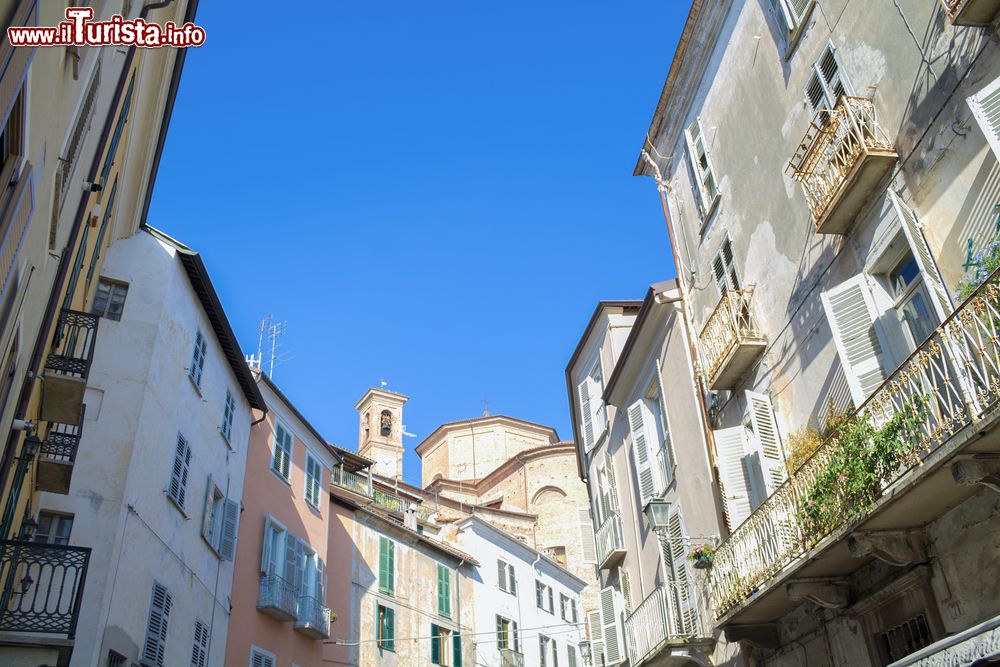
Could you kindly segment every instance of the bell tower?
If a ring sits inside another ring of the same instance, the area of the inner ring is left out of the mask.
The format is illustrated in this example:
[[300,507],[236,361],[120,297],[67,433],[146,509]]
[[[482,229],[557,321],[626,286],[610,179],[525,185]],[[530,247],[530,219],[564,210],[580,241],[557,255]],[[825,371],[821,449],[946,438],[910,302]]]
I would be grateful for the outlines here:
[[403,459],[403,436],[402,409],[409,397],[383,388],[369,388],[354,407],[360,415],[358,454],[375,461],[373,469],[376,474],[402,481]]

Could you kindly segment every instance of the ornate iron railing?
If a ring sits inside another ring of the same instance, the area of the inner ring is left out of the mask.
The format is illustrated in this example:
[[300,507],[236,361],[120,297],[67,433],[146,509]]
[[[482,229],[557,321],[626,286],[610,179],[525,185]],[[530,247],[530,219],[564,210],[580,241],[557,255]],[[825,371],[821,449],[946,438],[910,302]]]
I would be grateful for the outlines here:
[[82,434],[82,427],[85,417],[86,405],[81,406],[80,425],[63,424],[56,422],[48,422],[47,434],[40,447],[39,454],[42,458],[68,463],[74,463]]
[[60,314],[51,351],[45,363],[45,368],[60,373],[78,376],[84,379],[88,378],[96,343],[99,316],[63,308]]
[[623,550],[624,546],[623,529],[621,517],[618,513],[613,513],[609,515],[595,532],[598,554],[598,561],[599,565],[603,565],[608,559],[614,551]]
[[707,321],[700,336],[701,346],[708,364],[708,373],[711,378],[716,377],[731,354],[734,348],[743,343],[750,342],[766,342],[766,338],[758,329],[752,313],[751,304],[754,290],[753,286],[739,290],[726,290]]
[[657,653],[664,644],[671,641],[681,641],[712,636],[712,632],[703,623],[702,615],[695,609],[688,610],[687,615],[679,611],[679,597],[674,588],[677,584],[670,582],[659,586],[631,613],[625,622],[625,636],[630,655],[630,664],[637,665],[647,658]]
[[[995,405],[1000,391],[1000,272],[994,273],[870,395],[858,410],[876,426],[886,424],[892,416],[920,402],[919,427],[901,436],[905,462],[896,472],[881,479],[877,493],[882,494],[907,472],[922,463],[925,458]],[[870,514],[872,507],[844,502],[833,519],[810,520],[808,512],[818,478],[841,448],[835,433],[722,543],[715,556],[710,578],[710,590],[716,617],[721,617],[745,601],[768,580],[835,531]]]
[[347,471],[342,466],[338,465],[333,468],[332,480],[335,485],[359,494],[371,497],[372,495],[371,476],[355,472]]
[[296,617],[298,606],[298,593],[292,584],[280,576],[274,575],[266,575],[261,578],[260,594],[257,604],[258,609],[276,609],[284,612],[292,618]]
[[841,96],[833,110],[821,109],[816,112],[798,150],[789,163],[789,168],[794,179],[802,185],[814,224],[818,227],[821,220],[827,215],[829,207],[846,182],[859,158],[871,150],[893,151],[893,146],[888,136],[878,123],[874,102],[868,98]]
[[0,542],[0,623],[0,631],[31,633],[47,633],[64,635],[70,639],[74,638],[81,605],[91,550],[83,547],[5,540]]
[[295,628],[301,630],[307,630],[316,637],[329,638],[330,634],[330,610],[322,604],[320,600],[310,596],[299,596]]
[[501,662],[501,667],[524,667],[525,663],[523,654],[510,648],[500,648]]

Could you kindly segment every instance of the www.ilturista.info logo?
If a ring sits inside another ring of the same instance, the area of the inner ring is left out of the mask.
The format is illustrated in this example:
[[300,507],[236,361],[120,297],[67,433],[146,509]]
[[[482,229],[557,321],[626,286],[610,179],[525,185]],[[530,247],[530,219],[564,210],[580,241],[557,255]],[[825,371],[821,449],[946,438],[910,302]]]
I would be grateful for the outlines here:
[[178,27],[173,21],[161,25],[147,22],[141,18],[126,19],[116,14],[107,21],[93,21],[94,10],[90,7],[68,7],[65,11],[66,20],[53,27],[7,27],[7,36],[12,46],[99,46],[104,45],[135,46],[147,48],[172,47],[184,48],[201,46],[205,40],[205,29],[190,22]]

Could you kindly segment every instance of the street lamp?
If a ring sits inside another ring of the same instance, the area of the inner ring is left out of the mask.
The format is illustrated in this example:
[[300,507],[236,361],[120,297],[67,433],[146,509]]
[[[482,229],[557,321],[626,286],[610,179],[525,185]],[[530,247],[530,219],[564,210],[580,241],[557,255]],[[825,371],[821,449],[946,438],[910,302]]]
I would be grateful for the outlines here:
[[592,665],[592,660],[591,645],[589,641],[580,641],[578,646],[584,665]]
[[652,529],[657,532],[668,527],[670,503],[662,498],[651,499],[643,511]]

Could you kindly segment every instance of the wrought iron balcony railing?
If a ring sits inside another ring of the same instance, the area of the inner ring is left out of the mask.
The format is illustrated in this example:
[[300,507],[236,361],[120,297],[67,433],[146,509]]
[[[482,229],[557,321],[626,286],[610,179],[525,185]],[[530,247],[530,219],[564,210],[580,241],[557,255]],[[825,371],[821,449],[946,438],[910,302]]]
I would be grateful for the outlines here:
[[624,544],[622,520],[618,512],[608,515],[595,533],[598,555],[598,561],[600,569],[608,569],[620,563],[626,553]]
[[951,21],[956,25],[979,26],[989,25],[996,17],[1000,8],[1000,0],[942,0],[943,6]]
[[875,426],[886,425],[895,414],[910,415],[916,426],[907,426],[893,446],[903,461],[893,472],[875,478],[874,502],[856,502],[847,493],[818,495],[819,480],[828,477],[830,463],[842,448],[839,434],[834,434],[724,541],[716,552],[710,578],[711,599],[718,619],[740,606],[778,574],[809,552],[828,536],[835,542],[850,524],[870,516],[897,481],[911,471],[926,470],[925,461],[962,430],[993,411],[1000,395],[1000,273],[994,273],[927,338],[865,401],[858,410]]
[[51,349],[45,363],[45,381],[41,412],[41,418],[45,421],[79,425],[84,393],[94,355],[99,317],[91,314],[64,308],[60,313]]
[[895,162],[897,155],[888,136],[878,123],[874,102],[866,98],[841,96],[833,110],[821,109],[815,115],[797,151],[790,161],[789,168],[794,179],[802,185],[816,231],[820,233],[845,233],[870,194]]
[[82,434],[82,425],[84,421],[86,405],[81,406],[80,425],[65,424],[49,421],[46,435],[39,448],[39,455],[36,478],[36,489],[64,494],[68,493],[73,469]]
[[672,581],[659,586],[641,603],[625,621],[625,636],[630,656],[630,664],[635,666],[654,656],[671,643],[679,645],[689,644],[699,640],[704,641],[712,636],[711,630],[705,626],[700,613],[694,607],[681,611],[680,598]]
[[370,474],[363,474],[345,470],[342,466],[338,465],[333,467],[332,482],[337,486],[346,489],[355,493],[369,497],[372,497],[372,482]]
[[726,290],[704,326],[700,336],[701,347],[707,360],[709,385],[712,390],[732,388],[767,346],[767,338],[758,329],[751,307],[754,290],[753,286],[740,290]]
[[330,610],[322,604],[320,600],[310,596],[300,596],[298,600],[297,617],[294,628],[303,634],[315,639],[328,639],[330,635]]
[[0,541],[0,632],[59,634],[69,639],[74,638],[81,607],[91,549],[80,547],[8,540]]
[[525,663],[523,654],[511,648],[500,648],[501,662],[501,667],[524,667]]
[[276,575],[269,574],[261,578],[260,595],[256,605],[258,610],[277,619],[286,621],[296,619],[299,599],[298,592],[291,583]]

